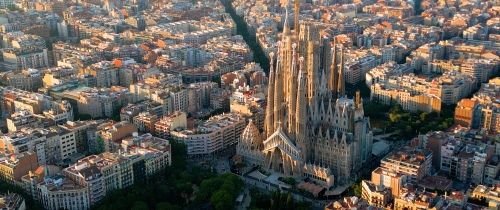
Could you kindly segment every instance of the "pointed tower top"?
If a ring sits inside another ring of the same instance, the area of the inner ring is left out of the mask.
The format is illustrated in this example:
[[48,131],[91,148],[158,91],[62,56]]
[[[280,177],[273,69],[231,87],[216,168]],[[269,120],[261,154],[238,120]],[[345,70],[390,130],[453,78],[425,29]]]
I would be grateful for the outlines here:
[[272,56],[276,58],[276,63],[278,63],[281,58],[283,47],[283,42],[279,41],[277,43],[277,49],[276,53],[272,54],[274,55]]
[[273,70],[274,58],[274,52],[270,52],[269,54],[270,60],[270,67],[271,71],[270,69],[271,72]]
[[288,20],[288,7],[285,7],[285,19],[284,23],[283,32],[285,35],[289,35],[290,33],[290,29],[288,23],[289,25]]
[[299,76],[300,76],[304,73],[306,72],[303,72],[303,68],[304,58],[305,57],[301,56],[298,58],[299,64]]
[[250,118],[249,122],[243,131],[241,137],[242,142],[244,142],[248,144],[259,145],[262,143],[262,137],[258,129],[255,125],[251,119]]

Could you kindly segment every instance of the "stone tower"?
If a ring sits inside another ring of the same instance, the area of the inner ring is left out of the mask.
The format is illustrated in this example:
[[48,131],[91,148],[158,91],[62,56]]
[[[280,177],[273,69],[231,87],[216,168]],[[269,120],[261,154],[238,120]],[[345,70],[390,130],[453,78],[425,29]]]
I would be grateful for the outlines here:
[[[323,177],[315,181],[319,182],[333,175],[337,182],[344,183],[359,169],[371,154],[372,134],[368,118],[364,116],[362,100],[358,92],[355,99],[348,99],[345,95],[344,72],[343,74],[344,54],[343,47],[334,40],[332,45],[330,40],[320,38],[321,27],[313,23],[304,23],[298,24],[298,1],[295,1],[295,30],[292,34],[288,24],[288,10],[281,40],[278,44],[277,54],[270,54],[271,62],[268,89],[265,125],[265,131],[261,136],[247,133],[255,133],[255,129],[250,128],[238,145],[238,153],[246,160],[254,162],[261,160],[259,164],[263,169],[275,172],[282,173],[287,176],[308,177]],[[262,138],[261,148],[256,153],[254,141],[250,138]],[[248,127],[254,127],[253,123],[249,123]],[[333,183],[332,179],[324,183]]]

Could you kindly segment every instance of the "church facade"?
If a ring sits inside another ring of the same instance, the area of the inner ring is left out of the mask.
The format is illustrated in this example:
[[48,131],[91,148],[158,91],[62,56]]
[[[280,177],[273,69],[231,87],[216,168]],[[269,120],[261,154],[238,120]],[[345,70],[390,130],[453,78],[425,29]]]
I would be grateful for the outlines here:
[[372,135],[369,120],[364,114],[362,100],[358,91],[354,99],[347,98],[345,94],[345,84],[342,69],[344,60],[342,47],[321,37],[321,27],[313,24],[303,24],[299,26],[296,21],[294,33],[288,27],[288,17],[286,17],[282,37],[276,54],[270,53],[271,60],[264,131],[261,133],[251,120],[243,132],[237,147],[237,152],[247,164],[259,166],[265,170],[281,173],[285,176],[291,176],[301,178],[310,178],[320,185],[331,187],[334,182],[340,184],[347,183],[352,175],[358,171],[371,155]]

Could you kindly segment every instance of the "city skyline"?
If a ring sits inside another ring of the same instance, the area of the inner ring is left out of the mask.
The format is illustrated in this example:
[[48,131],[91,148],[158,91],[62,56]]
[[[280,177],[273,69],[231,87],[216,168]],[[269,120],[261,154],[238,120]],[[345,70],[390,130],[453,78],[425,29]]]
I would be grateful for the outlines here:
[[500,5],[497,1],[479,0],[390,0],[199,0],[0,0],[0,209],[111,210],[250,209],[254,210],[309,209],[339,210],[350,209],[498,209],[500,205]]

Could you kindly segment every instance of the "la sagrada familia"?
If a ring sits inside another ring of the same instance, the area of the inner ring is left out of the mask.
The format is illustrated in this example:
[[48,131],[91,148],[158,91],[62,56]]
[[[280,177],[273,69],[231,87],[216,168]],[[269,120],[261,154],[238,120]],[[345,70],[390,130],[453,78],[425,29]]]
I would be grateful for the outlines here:
[[293,33],[288,26],[288,13],[286,17],[281,40],[278,44],[277,54],[270,53],[271,60],[264,131],[261,133],[251,120],[243,132],[237,147],[237,153],[247,164],[259,166],[265,170],[281,173],[285,176],[291,176],[301,178],[308,178],[323,186],[331,187],[334,183],[338,184],[347,183],[350,177],[357,172],[370,157],[372,145],[372,132],[370,126],[369,119],[365,116],[359,91],[352,100],[345,95],[345,86],[343,73],[344,49],[334,41],[321,37],[321,24],[298,23],[298,4],[295,3],[295,25]]

